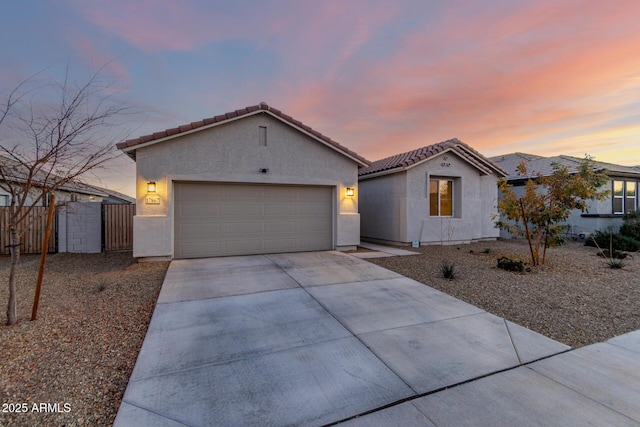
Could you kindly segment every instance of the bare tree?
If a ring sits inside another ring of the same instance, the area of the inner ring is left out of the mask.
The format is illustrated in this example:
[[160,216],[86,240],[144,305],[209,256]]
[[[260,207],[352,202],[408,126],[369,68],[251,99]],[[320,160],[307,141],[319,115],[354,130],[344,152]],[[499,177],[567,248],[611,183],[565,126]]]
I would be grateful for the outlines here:
[[15,273],[20,256],[20,241],[30,224],[24,223],[35,206],[46,205],[48,195],[57,191],[73,189],[73,185],[79,185],[83,176],[101,167],[115,156],[114,143],[121,139],[123,135],[114,133],[120,121],[131,112],[130,108],[117,101],[117,91],[112,82],[103,77],[104,65],[82,83],[78,83],[71,78],[68,66],[62,81],[39,83],[39,73],[22,81],[2,101],[0,115],[0,168],[0,187],[10,195],[9,221],[11,265],[9,279],[9,298],[7,312],[7,323],[12,326],[17,320],[16,283]]

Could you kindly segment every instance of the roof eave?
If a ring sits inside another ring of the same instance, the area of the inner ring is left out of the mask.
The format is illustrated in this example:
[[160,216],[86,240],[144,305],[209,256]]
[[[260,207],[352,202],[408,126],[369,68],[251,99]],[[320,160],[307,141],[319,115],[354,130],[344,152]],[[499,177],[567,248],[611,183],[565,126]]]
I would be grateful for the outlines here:
[[[378,177],[408,170],[447,153],[452,152],[456,153],[461,159],[474,168],[486,175],[490,175],[494,170],[498,175],[507,176],[507,174],[499,168],[491,165],[484,161],[475,154],[467,150],[463,150],[461,146],[456,147],[448,147],[442,151],[413,163],[409,165],[396,167],[389,169],[359,176],[359,180]],[[481,165],[475,164],[465,157],[470,156]],[[457,151],[461,149],[464,153],[464,154]]]
[[371,173],[363,175],[358,176],[358,180],[365,180],[367,179],[380,177],[382,176],[394,174],[400,172],[406,171],[410,167],[406,167],[400,166],[402,167],[398,167],[381,171]]
[[[256,110],[242,115],[229,118],[206,125],[195,128],[157,139],[150,140],[150,141],[129,146],[120,146],[125,143],[116,144],[118,149],[119,149],[130,157],[135,161],[135,151],[140,148],[144,148],[153,145],[198,132],[206,130],[244,118],[260,113],[267,113],[269,110]],[[278,117],[276,116],[271,113],[271,116]]]
[[126,147],[117,147],[135,161],[135,152],[137,149],[147,147],[152,145],[188,135],[194,133],[210,129],[214,127],[218,126],[246,118],[253,115],[260,114],[268,114],[272,117],[286,124],[329,148],[350,159],[362,167],[366,167],[370,165],[365,159],[360,159],[350,153],[339,148],[327,142],[301,127],[289,121],[267,109],[260,109],[248,112],[244,114],[189,130],[146,142]]
[[508,173],[495,164],[488,158],[480,157],[475,153],[466,149],[466,147],[462,145],[457,146],[475,159],[481,163],[490,170],[495,172],[502,177],[507,177]]

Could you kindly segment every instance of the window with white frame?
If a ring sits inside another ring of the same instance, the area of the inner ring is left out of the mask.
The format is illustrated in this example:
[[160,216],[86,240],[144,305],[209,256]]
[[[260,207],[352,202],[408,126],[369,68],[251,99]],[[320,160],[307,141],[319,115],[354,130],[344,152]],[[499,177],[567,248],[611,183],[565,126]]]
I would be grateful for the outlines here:
[[453,180],[447,179],[430,179],[429,194],[430,216],[453,216]]
[[636,210],[638,205],[637,206],[638,199],[637,195],[638,189],[638,183],[634,181],[613,180],[613,214],[622,214],[631,212]]
[[0,206],[9,206],[9,196],[7,195],[0,195]]

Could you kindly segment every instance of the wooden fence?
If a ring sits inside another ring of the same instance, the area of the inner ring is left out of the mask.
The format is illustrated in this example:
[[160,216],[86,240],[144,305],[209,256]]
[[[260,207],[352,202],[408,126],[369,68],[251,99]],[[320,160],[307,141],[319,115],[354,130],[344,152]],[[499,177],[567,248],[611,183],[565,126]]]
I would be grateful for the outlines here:
[[[133,217],[135,213],[135,205],[103,204],[102,209],[101,221],[102,233],[102,251],[116,251],[133,250]],[[21,238],[21,253],[30,254],[36,254],[41,253],[48,211],[48,207],[34,207],[22,223],[20,228],[27,230]],[[9,207],[0,207],[0,255],[8,255],[10,251],[8,245],[10,244],[9,211]],[[48,253],[54,253],[58,251],[58,215],[55,215],[48,246]]]
[[133,217],[135,213],[136,204],[105,204],[102,206],[103,212],[102,218],[103,226],[103,251],[112,251],[131,250],[133,247]]
[[[31,211],[21,223],[19,228],[27,231],[21,237],[20,241],[21,245],[21,253],[32,254],[41,253],[47,219],[48,207],[34,207]],[[0,255],[6,255],[10,253],[10,238],[9,219],[10,207],[0,207]],[[57,222],[54,215],[54,220],[48,245],[48,253],[57,252]],[[23,211],[28,210],[23,207]]]

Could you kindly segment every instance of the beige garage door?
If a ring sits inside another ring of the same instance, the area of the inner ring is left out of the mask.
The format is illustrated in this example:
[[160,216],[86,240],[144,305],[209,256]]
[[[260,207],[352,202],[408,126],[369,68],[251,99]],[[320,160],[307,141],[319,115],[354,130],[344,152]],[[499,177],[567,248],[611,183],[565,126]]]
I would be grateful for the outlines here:
[[175,258],[184,258],[322,250],[331,250],[333,245],[332,216],[332,188],[326,187],[233,184],[188,183],[176,183],[174,187],[175,203]]

